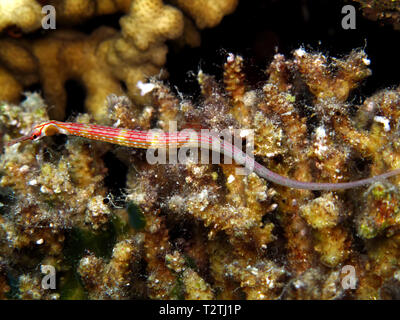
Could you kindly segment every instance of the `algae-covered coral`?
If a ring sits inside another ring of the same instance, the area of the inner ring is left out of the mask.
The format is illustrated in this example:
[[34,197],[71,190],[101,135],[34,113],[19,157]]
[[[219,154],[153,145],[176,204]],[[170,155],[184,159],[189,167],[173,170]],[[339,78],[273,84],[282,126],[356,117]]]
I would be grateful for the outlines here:
[[[236,7],[237,1],[88,1],[79,6],[73,1],[45,1],[57,8],[62,26],[73,26],[98,16],[118,12],[122,15],[119,31],[103,26],[88,34],[62,29],[36,37],[18,39],[6,37],[0,40],[1,81],[0,132],[2,151],[0,158],[0,299],[382,299],[396,298],[399,274],[399,176],[360,188],[331,192],[317,192],[287,188],[266,181],[253,173],[242,175],[238,163],[202,164],[191,161],[177,164],[148,164],[145,151],[62,135],[7,146],[6,142],[29,132],[33,125],[55,117],[65,120],[66,91],[63,83],[72,78],[82,82],[87,92],[85,113],[71,115],[68,120],[83,123],[102,123],[122,128],[147,130],[156,127],[167,131],[175,120],[179,130],[189,126],[222,130],[246,129],[241,137],[244,146],[250,142],[249,132],[254,132],[254,153],[256,160],[280,175],[303,181],[344,182],[376,175],[400,167],[398,132],[400,117],[400,87],[381,88],[359,102],[352,95],[371,76],[373,60],[361,49],[355,49],[338,58],[302,47],[287,54],[274,53],[262,80],[255,82],[247,72],[249,62],[239,54],[228,53],[220,74],[211,75],[200,69],[195,76],[199,94],[186,95],[164,80],[165,74],[158,74],[165,61],[168,39],[175,39],[178,50],[184,44],[199,44],[199,29],[216,25]],[[14,25],[26,33],[37,28],[35,1],[20,1],[32,14],[30,19],[14,21],[13,6],[0,25],[4,30]],[[41,266],[53,266],[56,278],[55,288],[43,287]],[[25,87],[38,82],[42,84],[44,96],[27,92],[22,103],[15,102]]]
[[[353,298],[380,297],[380,284],[390,280],[398,272],[396,244],[398,225],[398,178],[376,183],[362,190],[315,193],[282,187],[268,183],[253,173],[246,176],[236,173],[237,164],[206,165],[193,163],[148,165],[142,153],[124,149],[130,156],[120,156],[128,169],[125,193],[125,209],[113,207],[107,196],[103,181],[107,173],[101,156],[113,147],[69,137],[63,146],[58,146],[50,139],[35,143],[6,147],[1,159],[2,169],[1,187],[7,204],[2,215],[2,251],[14,258],[4,259],[4,270],[17,273],[16,266],[27,258],[14,250],[30,248],[28,271],[18,276],[20,297],[54,298],[58,296],[39,289],[34,268],[37,264],[56,264],[59,274],[75,274],[80,280],[73,293],[66,294],[62,284],[58,293],[60,297],[86,294],[90,298],[204,298],[293,299],[347,297]],[[327,181],[336,182],[356,179],[398,167],[399,154],[395,138],[399,119],[396,111],[400,106],[400,89],[382,90],[365,101],[352,116],[346,98],[353,87],[369,75],[369,61],[363,51],[353,51],[346,58],[328,61],[324,55],[297,49],[290,60],[278,53],[268,69],[269,79],[258,89],[246,84],[242,57],[230,54],[225,65],[224,85],[200,71],[197,78],[204,98],[199,106],[178,97],[163,83],[153,79],[153,108],[162,114],[161,129],[170,120],[193,121],[205,127],[242,127],[242,123],[256,132],[255,153],[260,161],[278,173],[306,181]],[[20,105],[2,104],[3,141],[23,133],[35,122],[48,119],[43,102],[37,94],[32,94]],[[130,128],[149,125],[146,121],[139,123],[126,116],[131,105],[127,99],[110,98],[110,114],[115,124]],[[359,275],[357,289],[346,291],[341,284],[341,270],[344,265],[353,265]],[[371,287],[366,265],[380,275],[378,284]],[[76,241],[89,252],[71,252],[70,241]],[[298,101],[305,89],[312,98],[308,106]],[[361,172],[352,169],[360,160],[369,162]],[[303,113],[311,109],[316,120],[310,124]],[[356,251],[361,240],[369,258]],[[86,116],[80,116],[76,121],[92,121]],[[101,249],[103,240],[110,242]],[[373,259],[384,253],[386,258]]]

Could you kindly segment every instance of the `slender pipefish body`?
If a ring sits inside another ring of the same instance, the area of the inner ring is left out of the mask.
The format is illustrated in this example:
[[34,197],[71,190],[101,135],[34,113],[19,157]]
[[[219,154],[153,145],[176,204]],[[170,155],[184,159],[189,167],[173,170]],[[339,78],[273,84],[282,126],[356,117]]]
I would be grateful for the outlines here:
[[[237,162],[248,168],[252,168],[255,173],[261,177],[269,181],[279,185],[297,189],[314,190],[337,190],[354,188],[366,185],[387,178],[400,174],[400,169],[396,169],[376,176],[355,181],[339,183],[328,183],[306,182],[299,181],[282,176],[268,169],[254,160],[253,158],[242,151],[242,150],[212,134],[206,133],[191,134],[187,131],[167,132],[162,132],[154,135],[154,132],[125,129],[89,124],[55,121],[49,121],[34,127],[29,134],[14,140],[7,144],[10,145],[27,140],[36,140],[46,136],[50,136],[58,133],[77,136],[135,148],[144,148],[142,149],[175,147],[175,148],[195,146],[219,152],[232,158]],[[215,146],[219,146],[217,150]]]

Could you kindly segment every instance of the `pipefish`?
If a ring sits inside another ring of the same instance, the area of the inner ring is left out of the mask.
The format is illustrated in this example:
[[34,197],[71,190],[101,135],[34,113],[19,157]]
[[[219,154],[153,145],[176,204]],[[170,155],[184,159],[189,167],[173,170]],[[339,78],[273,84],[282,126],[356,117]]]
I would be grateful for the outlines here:
[[[282,176],[266,168],[240,149],[214,135],[202,132],[194,134],[184,130],[183,131],[155,133],[150,131],[145,131],[117,128],[98,125],[56,121],[48,121],[34,127],[29,134],[9,142],[8,145],[10,145],[27,140],[37,140],[45,136],[50,136],[58,133],[77,136],[135,148],[151,149],[172,147],[177,148],[195,146],[219,152],[230,157],[237,162],[253,170],[256,174],[265,179],[276,184],[287,187],[296,189],[313,190],[337,190],[354,188],[362,186],[400,174],[400,168],[378,175],[368,178],[349,182],[337,183],[329,183],[305,182],[292,179]],[[215,146],[219,146],[217,150]]]

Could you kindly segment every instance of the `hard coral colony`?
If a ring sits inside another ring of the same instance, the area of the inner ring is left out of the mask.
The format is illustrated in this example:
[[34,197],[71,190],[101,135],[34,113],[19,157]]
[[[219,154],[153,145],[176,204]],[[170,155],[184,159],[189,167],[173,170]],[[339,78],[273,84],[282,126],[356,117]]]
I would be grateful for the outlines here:
[[[398,135],[400,116],[400,87],[378,91],[357,107],[347,101],[351,91],[370,75],[369,60],[363,50],[355,50],[340,60],[300,48],[290,58],[276,53],[267,70],[268,79],[255,86],[247,79],[242,56],[228,54],[221,82],[199,70],[197,77],[202,99],[194,100],[177,94],[157,77],[151,78],[151,93],[141,96],[137,83],[160,73],[167,53],[166,40],[173,40],[178,44],[199,45],[199,29],[216,26],[224,16],[234,11],[238,1],[176,1],[168,5],[159,0],[82,1],[80,7],[73,1],[45,1],[56,6],[60,26],[73,26],[91,18],[117,12],[125,14],[120,20],[121,32],[102,26],[89,35],[60,29],[36,38],[0,39],[0,100],[1,135],[3,146],[0,162],[0,297],[30,299],[131,299],[136,298],[177,299],[360,299],[393,298],[399,277],[399,176],[368,180],[370,184],[357,189],[315,192],[269,182],[254,173],[246,175],[238,174],[238,163],[204,164],[193,162],[173,164],[148,164],[144,151],[69,136],[43,139],[39,142],[6,145],[13,139],[28,135],[32,127],[45,122],[43,134],[81,132],[90,128],[92,137],[107,137],[106,132],[143,132],[155,127],[168,132],[170,121],[177,121],[179,131],[191,124],[218,130],[244,128],[254,131],[254,157],[262,166],[291,181],[316,182],[331,186],[376,176],[400,168],[400,150]],[[6,10],[0,10],[0,29],[17,26],[23,33],[39,29],[40,5],[35,1],[10,1]],[[86,89],[86,112],[74,117],[70,123],[49,120],[65,120],[67,95],[63,84],[70,79],[78,79]],[[55,266],[58,287],[51,291],[42,287],[40,265]],[[16,104],[22,89],[39,82],[42,86],[46,102],[36,93],[28,93],[21,104]],[[357,280],[354,288],[349,289],[342,285],[344,266],[353,266]],[[116,172],[127,184],[119,184],[123,194],[117,194],[108,181]],[[30,13],[20,18],[20,8]]]

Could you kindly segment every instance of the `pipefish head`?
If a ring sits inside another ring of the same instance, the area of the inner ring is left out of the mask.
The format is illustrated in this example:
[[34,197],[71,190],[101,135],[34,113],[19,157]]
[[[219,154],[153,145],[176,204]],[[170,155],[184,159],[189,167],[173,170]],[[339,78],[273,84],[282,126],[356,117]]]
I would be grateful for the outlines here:
[[28,135],[18,138],[7,143],[8,147],[14,144],[28,140],[32,140],[33,141],[38,140],[44,137],[45,136],[50,136],[59,133],[61,133],[62,129],[58,126],[56,121],[48,121],[35,126],[34,126]]

